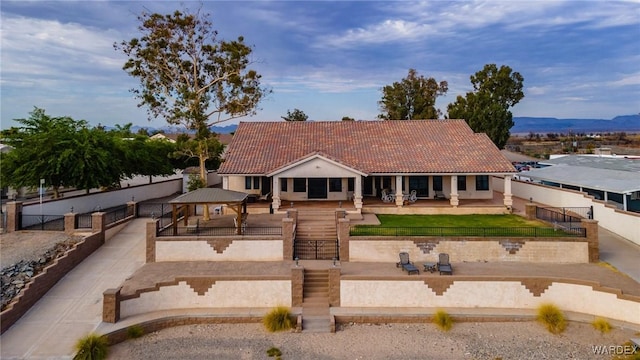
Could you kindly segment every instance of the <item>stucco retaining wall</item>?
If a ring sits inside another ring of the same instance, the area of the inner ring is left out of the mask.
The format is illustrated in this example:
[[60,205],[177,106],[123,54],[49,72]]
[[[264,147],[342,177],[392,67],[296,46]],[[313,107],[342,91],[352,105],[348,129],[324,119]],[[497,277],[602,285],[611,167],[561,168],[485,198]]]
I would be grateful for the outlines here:
[[[531,199],[536,203],[544,204],[554,207],[588,207],[593,206],[594,219],[598,221],[599,226],[617,234],[639,245],[640,245],[640,214],[632,212],[620,210],[613,206],[607,204],[603,201],[595,199],[591,196],[578,191],[560,188],[528,182],[513,180],[511,185],[513,196],[525,199]],[[504,180],[498,177],[493,177],[494,189],[498,190],[502,189]]]
[[640,325],[640,299],[636,297],[618,295],[612,292],[598,291],[590,284],[578,284],[559,282],[550,282],[546,288],[527,287],[522,281],[512,281],[452,280],[447,284],[437,283],[431,284],[423,280],[404,281],[364,280],[347,280],[343,278],[340,284],[340,307],[420,307],[437,308],[441,307],[474,308],[534,309],[544,303],[553,303],[564,311],[579,312]]
[[412,261],[417,262],[437,262],[439,253],[445,253],[449,254],[451,262],[504,261],[546,263],[589,263],[589,257],[588,242],[582,238],[569,238],[562,240],[543,238],[506,238],[502,239],[470,238],[453,239],[449,237],[445,239],[436,237],[403,240],[398,238],[386,240],[382,237],[378,239],[358,240],[358,237],[350,237],[349,244],[349,261],[356,262],[398,262],[398,252],[408,252]]
[[[156,238],[156,262],[171,261],[283,261],[283,242],[281,239],[277,240],[248,240],[244,239],[228,240],[219,240],[165,241],[161,238]],[[225,245],[220,243],[225,241]]]
[[196,285],[189,285],[187,280],[181,280],[176,285],[162,286],[156,291],[144,292],[135,297],[120,301],[120,318],[156,311],[177,309],[200,308],[268,308],[278,306],[291,306],[291,280],[244,280],[230,281],[210,280],[208,286],[200,287]]

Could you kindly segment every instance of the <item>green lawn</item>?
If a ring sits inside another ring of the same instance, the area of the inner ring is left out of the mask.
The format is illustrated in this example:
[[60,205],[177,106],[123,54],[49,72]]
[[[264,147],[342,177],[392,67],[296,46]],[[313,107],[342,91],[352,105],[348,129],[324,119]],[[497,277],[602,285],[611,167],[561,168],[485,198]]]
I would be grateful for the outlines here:
[[575,236],[564,231],[556,229],[540,221],[532,221],[516,215],[377,215],[382,225],[358,225],[351,228],[350,235],[355,236],[482,236],[541,237]]
[[382,226],[389,227],[550,227],[544,223],[539,221],[531,221],[517,215],[377,215]]

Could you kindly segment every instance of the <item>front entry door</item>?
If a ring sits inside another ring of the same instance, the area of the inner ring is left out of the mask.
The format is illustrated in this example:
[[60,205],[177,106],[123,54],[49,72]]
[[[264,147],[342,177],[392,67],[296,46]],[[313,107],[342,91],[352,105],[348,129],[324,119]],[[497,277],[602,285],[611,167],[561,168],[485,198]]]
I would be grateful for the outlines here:
[[271,191],[271,178],[267,177],[262,177],[261,180],[261,195],[264,195],[262,196],[269,194]]
[[308,178],[308,199],[327,199],[327,178]]

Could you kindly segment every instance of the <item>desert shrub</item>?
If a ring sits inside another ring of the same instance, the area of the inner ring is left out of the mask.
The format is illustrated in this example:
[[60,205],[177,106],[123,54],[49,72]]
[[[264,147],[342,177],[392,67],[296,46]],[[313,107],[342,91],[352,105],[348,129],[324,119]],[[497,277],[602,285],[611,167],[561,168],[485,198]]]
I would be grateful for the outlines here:
[[550,332],[554,334],[560,334],[565,330],[566,326],[566,320],[561,310],[556,306],[552,304],[543,304],[538,307],[537,316],[537,320],[543,324],[548,330]]
[[289,330],[293,327],[294,321],[291,313],[289,308],[282,306],[278,306],[266,314],[263,319],[263,324],[268,331],[273,332]]
[[130,339],[138,338],[144,335],[144,329],[142,326],[138,325],[132,325],[127,328],[127,337]]
[[273,347],[272,347],[267,350],[267,355],[270,357],[274,357],[277,359],[281,359],[282,353],[279,348]]
[[612,328],[611,325],[606,319],[602,318],[596,318],[592,323],[593,327],[597,330],[604,334],[610,332]]
[[75,360],[101,360],[106,359],[108,351],[108,340],[106,337],[93,333],[91,333],[81,338],[75,343],[76,355],[72,358]]
[[453,323],[453,319],[452,318],[446,311],[442,310],[437,310],[434,316],[433,321],[434,324],[443,331],[449,331],[452,327]]

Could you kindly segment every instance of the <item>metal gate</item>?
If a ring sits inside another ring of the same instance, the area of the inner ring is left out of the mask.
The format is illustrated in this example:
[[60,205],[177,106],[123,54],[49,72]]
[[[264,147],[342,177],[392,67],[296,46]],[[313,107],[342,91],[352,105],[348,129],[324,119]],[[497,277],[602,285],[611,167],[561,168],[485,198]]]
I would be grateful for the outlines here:
[[334,240],[294,240],[294,258],[297,258],[301,260],[330,260],[334,259],[339,260],[339,250],[338,239]]

